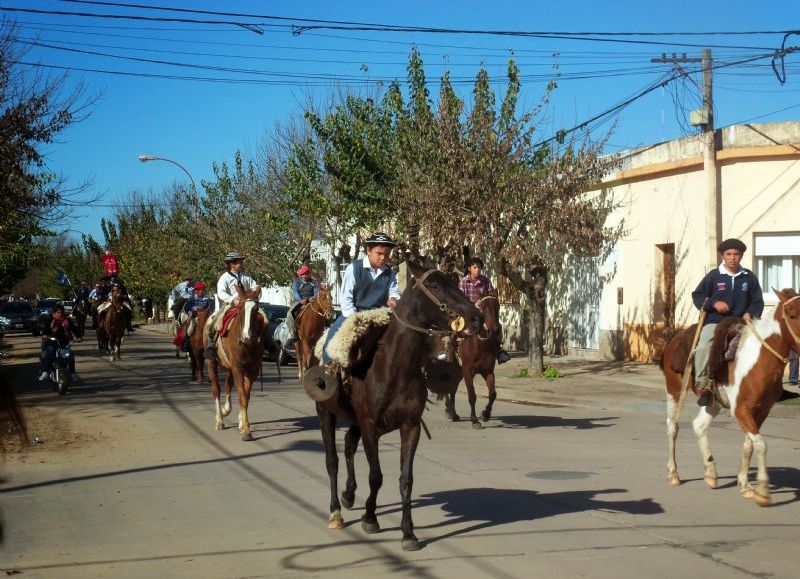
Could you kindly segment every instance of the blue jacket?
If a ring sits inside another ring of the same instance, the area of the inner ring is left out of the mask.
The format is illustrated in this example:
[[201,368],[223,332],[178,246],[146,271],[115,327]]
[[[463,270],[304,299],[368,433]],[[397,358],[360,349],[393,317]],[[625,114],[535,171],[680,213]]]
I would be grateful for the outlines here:
[[307,282],[298,277],[295,280],[292,287],[294,300],[297,302],[304,298],[311,298],[317,295],[319,290],[317,280],[312,279]]
[[209,296],[205,295],[201,297],[194,296],[187,300],[184,305],[184,312],[187,314],[197,313],[199,310],[206,309],[210,312],[213,308],[214,302]]
[[[712,270],[705,276],[692,294],[693,303],[697,308],[708,312],[704,325],[720,322],[723,318],[732,316],[741,317],[747,312],[754,318],[760,317],[764,309],[763,295],[759,282],[753,272],[742,267],[735,277],[719,270],[725,269],[721,266]],[[713,304],[718,301],[726,302],[731,310],[726,314],[720,314],[715,309]]]

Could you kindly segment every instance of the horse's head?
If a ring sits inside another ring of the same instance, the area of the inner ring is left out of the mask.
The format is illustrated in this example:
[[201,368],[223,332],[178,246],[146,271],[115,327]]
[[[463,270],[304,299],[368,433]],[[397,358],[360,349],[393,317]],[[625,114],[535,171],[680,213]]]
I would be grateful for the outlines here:
[[484,318],[484,327],[489,334],[495,333],[500,330],[499,311],[499,301],[497,297],[489,295],[482,298],[475,304],[481,312]]
[[404,293],[397,306],[399,311],[405,314],[410,322],[427,329],[445,331],[454,326],[463,326],[464,333],[468,335],[476,334],[483,325],[483,315],[460,291],[456,282],[446,274],[436,269],[426,269],[409,260],[408,266],[415,278]]
[[777,290],[773,288],[773,291],[779,300],[779,309],[782,310],[782,317],[781,324],[786,326],[789,334],[790,338],[784,335],[784,341],[788,343],[791,349],[800,350],[800,295],[793,289]]
[[334,307],[331,299],[330,288],[327,284],[320,284],[318,292],[316,296],[316,303],[321,315],[325,318],[326,322],[332,322],[334,315]]
[[261,291],[260,285],[248,292],[239,287],[236,288],[240,303],[241,311],[236,315],[242,319],[242,328],[240,338],[240,342],[248,342],[252,339],[261,335],[260,327],[257,331],[252,330],[254,326],[257,327],[261,323],[258,302]]

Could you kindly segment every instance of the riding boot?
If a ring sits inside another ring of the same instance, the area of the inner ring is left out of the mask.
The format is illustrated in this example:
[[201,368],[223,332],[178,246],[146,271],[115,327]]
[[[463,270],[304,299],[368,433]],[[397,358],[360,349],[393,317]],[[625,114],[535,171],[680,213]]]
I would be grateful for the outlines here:
[[707,379],[703,384],[697,402],[698,406],[709,406],[713,401],[713,380]]

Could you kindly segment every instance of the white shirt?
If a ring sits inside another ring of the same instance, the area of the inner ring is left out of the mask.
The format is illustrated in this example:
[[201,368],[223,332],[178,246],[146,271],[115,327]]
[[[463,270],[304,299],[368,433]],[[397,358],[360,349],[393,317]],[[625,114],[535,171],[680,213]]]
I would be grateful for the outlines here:
[[224,304],[227,304],[239,297],[236,288],[240,280],[245,291],[248,292],[254,289],[257,285],[255,281],[247,274],[241,273],[238,278],[229,271],[225,271],[218,280],[216,296],[218,300]]
[[[347,266],[342,283],[340,297],[340,303],[343,317],[351,316],[356,311],[353,301],[353,292],[355,284],[355,276],[353,266],[353,262]],[[368,258],[365,256],[362,261],[363,267],[367,269],[374,281],[383,271],[390,270],[390,282],[388,290],[389,298],[400,299],[400,294],[398,286],[396,273],[388,266],[384,266],[381,268],[372,268]]]

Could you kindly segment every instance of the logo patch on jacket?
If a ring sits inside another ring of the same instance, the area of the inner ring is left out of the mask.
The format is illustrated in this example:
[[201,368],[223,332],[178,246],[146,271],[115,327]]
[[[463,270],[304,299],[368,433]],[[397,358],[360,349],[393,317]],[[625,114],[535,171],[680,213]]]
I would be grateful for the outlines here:
[[717,291],[724,291],[726,288],[726,283],[724,282],[717,282]]
[[747,291],[748,287],[748,284],[745,280],[742,285],[742,291]]

